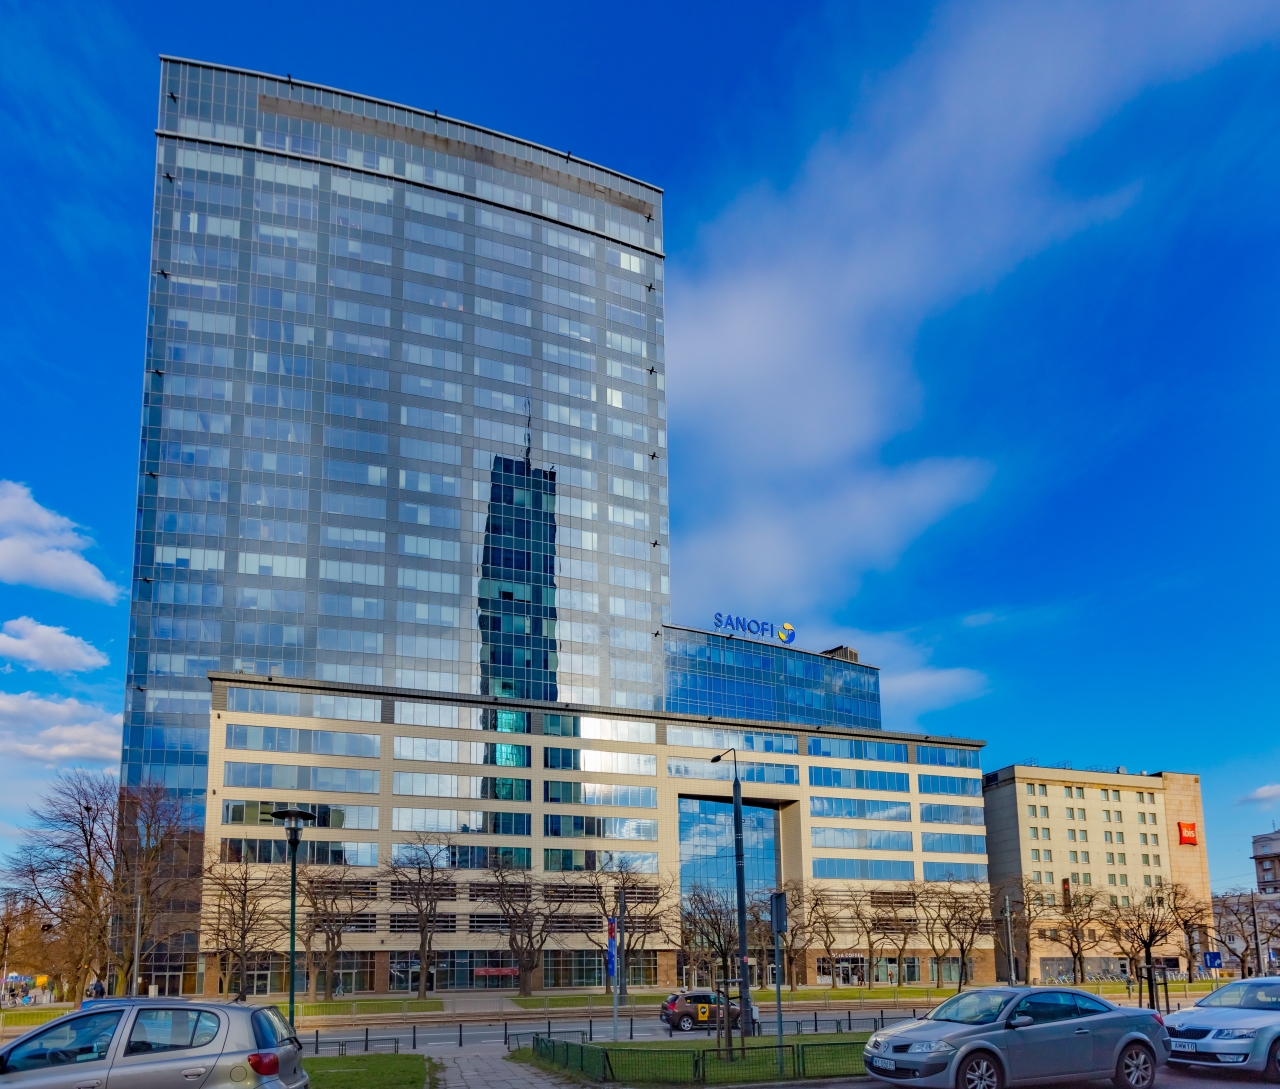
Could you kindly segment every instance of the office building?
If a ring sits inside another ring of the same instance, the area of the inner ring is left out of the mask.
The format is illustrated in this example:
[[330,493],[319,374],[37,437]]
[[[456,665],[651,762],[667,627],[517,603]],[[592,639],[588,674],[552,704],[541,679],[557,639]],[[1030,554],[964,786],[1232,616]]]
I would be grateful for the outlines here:
[[[985,881],[986,865],[978,743],[880,731],[833,729],[661,712],[643,714],[568,704],[214,673],[208,847],[225,861],[286,862],[283,832],[268,814],[279,803],[314,806],[321,820],[305,834],[304,857],[313,864],[347,864],[370,876],[420,831],[433,831],[450,852],[455,898],[441,905],[444,930],[437,933],[436,989],[511,987],[516,969],[487,897],[495,860],[553,882],[623,867],[687,894],[697,885],[731,896],[734,885],[731,786],[735,764],[710,757],[734,747],[743,784],[746,876],[750,896],[793,881],[841,898],[852,884],[884,897],[884,916],[892,915],[908,882]],[[368,932],[351,934],[339,962],[346,992],[406,989],[417,974],[417,934],[402,926],[384,881],[367,903]],[[604,981],[600,914],[586,903],[546,951],[535,986],[600,987]],[[864,979],[868,970],[856,936],[842,935],[833,967],[817,941],[806,951],[799,972],[807,983]],[[880,982],[914,982],[938,974],[923,937],[910,940],[900,962],[880,939],[873,971]],[[635,986],[677,985],[677,944],[656,933],[628,972]],[[986,936],[970,957],[976,979],[994,979],[992,943]],[[279,955],[263,960],[259,988],[278,989],[285,964]],[[957,967],[944,958],[942,979],[954,982]]]
[[[877,672],[844,647],[820,655],[760,637],[760,626],[708,633],[670,626],[661,189],[546,148],[422,111],[292,80],[175,59],[161,62],[150,290],[122,781],[165,783],[204,827],[206,860],[282,864],[284,836],[269,814],[278,802],[313,811],[302,862],[358,872],[369,899],[337,965],[347,992],[415,987],[417,947],[383,869],[416,834],[444,837],[458,879],[436,938],[438,988],[511,987],[514,968],[482,876],[498,864],[559,880],[623,868],[686,888],[731,882],[730,764],[709,758],[733,746],[745,785],[752,890],[795,879],[817,887],[898,887],[910,880],[986,879],[977,743],[883,734]],[[538,986],[599,986],[601,925],[587,910],[549,945]],[[142,974],[164,994],[217,990],[194,925],[190,934],[147,952]],[[676,947],[657,935],[630,969],[636,985],[671,985]],[[244,984],[254,994],[284,989],[280,952],[263,957]],[[927,977],[928,953],[912,950],[885,975]],[[825,972],[854,971],[855,951]],[[990,940],[975,969],[990,977]]]
[[[1210,892],[1199,776],[1172,772],[1129,774],[1124,768],[1075,770],[1018,763],[984,775],[990,883],[997,914],[1007,894],[1015,906],[1023,895],[1039,896],[1050,909],[1066,894],[1105,896],[1121,904],[1176,883],[1207,904]],[[1030,927],[1028,954],[1025,937],[1016,943],[1019,978],[1045,981],[1072,977],[1072,954],[1055,940],[1056,931],[1051,911]],[[1130,966],[1125,952],[1101,941],[1084,956],[1085,972],[1091,976],[1126,975]],[[1171,969],[1187,970],[1187,952],[1184,938],[1174,935],[1160,958]],[[1007,978],[1007,966],[998,963],[1001,978]]]
[[1259,893],[1266,895],[1280,894],[1280,832],[1272,832],[1252,836],[1252,850],[1251,859],[1255,865],[1256,886]]

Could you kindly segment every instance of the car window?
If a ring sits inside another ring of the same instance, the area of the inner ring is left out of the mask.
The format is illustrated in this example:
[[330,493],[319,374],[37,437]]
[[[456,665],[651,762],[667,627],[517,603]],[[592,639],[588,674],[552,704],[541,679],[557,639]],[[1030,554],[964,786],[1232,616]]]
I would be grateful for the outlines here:
[[1097,999],[1077,992],[1075,998],[1077,1008],[1081,1016],[1090,1016],[1098,1014],[1112,1012],[1112,1007]]
[[261,1010],[274,1024],[276,1037],[280,1043],[291,1039],[296,1035],[287,1020],[276,1006],[266,1006]]
[[10,1051],[6,1058],[4,1072],[26,1071],[71,1064],[80,1064],[104,1060],[123,1011],[113,1010],[60,1022]]
[[262,1008],[254,1012],[251,1018],[251,1025],[254,1033],[256,1046],[261,1049],[270,1049],[278,1046],[279,1040],[275,1025]]
[[967,1024],[990,1024],[996,1020],[1001,1010],[1016,992],[991,988],[962,994],[952,997],[925,1016],[929,1019]]
[[1260,1010],[1280,1010],[1280,985],[1271,980],[1257,981],[1242,981],[1225,986],[1198,1002],[1197,1006],[1218,1006]]
[[1074,996],[1064,992],[1040,992],[1029,996],[1021,1001],[1014,1009],[1013,1017],[1030,1016],[1035,1023],[1048,1023],[1076,1017],[1077,1013]]
[[184,1009],[144,1009],[139,1012],[131,1031],[126,1051],[128,1055],[171,1051],[203,1046],[211,1042],[217,1035],[220,1020],[213,1012]]

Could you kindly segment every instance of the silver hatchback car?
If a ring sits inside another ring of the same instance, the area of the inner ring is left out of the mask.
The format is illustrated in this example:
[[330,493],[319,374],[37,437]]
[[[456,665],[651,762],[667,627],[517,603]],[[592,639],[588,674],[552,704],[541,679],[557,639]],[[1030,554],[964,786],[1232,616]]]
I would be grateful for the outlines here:
[[1118,1089],[1152,1089],[1157,1068],[1170,1057],[1170,1038],[1158,1013],[1150,1010],[1118,1007],[1085,992],[1058,987],[1052,989],[991,987],[958,994],[933,1010],[923,1019],[901,1023],[872,1034],[865,1046],[866,1072],[885,1081],[910,1080],[914,1085],[944,1089],[1000,1089],[1005,1086],[1111,1077]]
[[88,1002],[80,1009],[30,1032],[0,1050],[0,1089],[237,1089],[307,1089],[310,1083],[301,1063],[302,1045],[276,1007],[161,999],[105,999]]

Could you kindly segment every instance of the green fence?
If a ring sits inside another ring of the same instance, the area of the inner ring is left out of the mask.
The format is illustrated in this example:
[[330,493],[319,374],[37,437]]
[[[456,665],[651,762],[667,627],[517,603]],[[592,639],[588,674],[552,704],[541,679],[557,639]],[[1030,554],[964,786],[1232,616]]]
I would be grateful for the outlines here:
[[29,1027],[39,1025],[75,1011],[66,1007],[61,1008],[29,1009],[19,1009],[5,1010],[0,1016],[0,1029],[7,1027]]
[[857,1075],[865,1075],[864,1055],[865,1041],[845,1043],[802,1043],[797,1045],[801,1077],[819,1077]]
[[[296,1008],[297,1016],[305,1017],[318,1016],[347,1016],[400,1014],[442,1012],[444,1008],[443,999],[378,1000],[298,1002]],[[275,1003],[287,1015],[287,1003]]]
[[863,1059],[864,1042],[764,1045],[749,1044],[745,1054],[738,1048],[731,1054],[723,1049],[610,1047],[537,1036],[533,1040],[533,1051],[538,1058],[602,1082],[725,1085],[785,1079],[865,1074]]

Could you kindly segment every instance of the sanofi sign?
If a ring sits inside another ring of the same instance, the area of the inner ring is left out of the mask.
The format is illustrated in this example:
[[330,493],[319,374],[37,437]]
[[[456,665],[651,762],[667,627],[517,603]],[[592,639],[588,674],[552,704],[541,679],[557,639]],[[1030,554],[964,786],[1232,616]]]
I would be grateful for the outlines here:
[[733,633],[740,632],[763,638],[775,637],[786,645],[794,641],[796,633],[792,625],[788,623],[777,626],[772,622],[759,620],[717,612],[714,616],[714,624],[716,631]]

